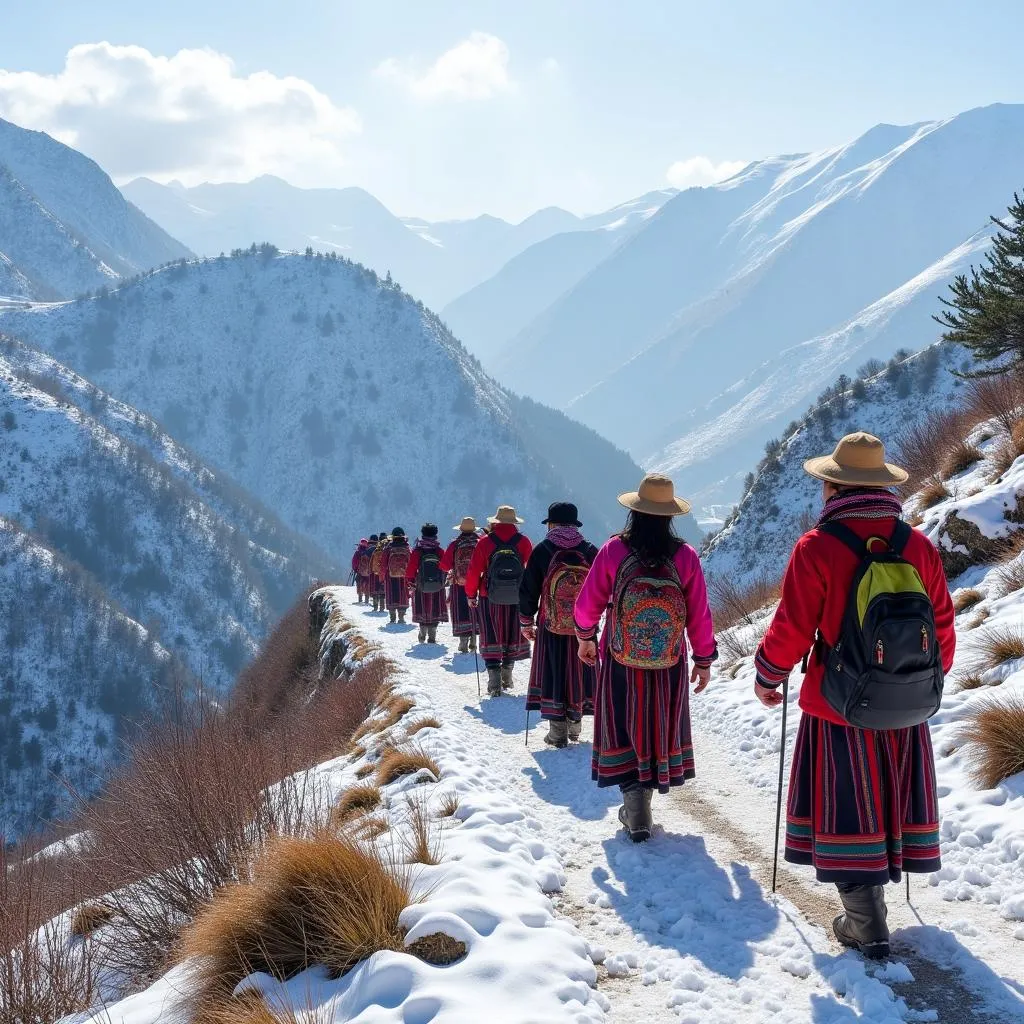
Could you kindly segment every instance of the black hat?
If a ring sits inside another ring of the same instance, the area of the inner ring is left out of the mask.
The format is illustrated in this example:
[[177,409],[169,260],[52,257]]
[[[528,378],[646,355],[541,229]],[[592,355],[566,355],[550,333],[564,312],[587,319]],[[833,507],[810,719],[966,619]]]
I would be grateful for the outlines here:
[[436,538],[438,535],[438,527],[434,524],[430,523],[426,523],[422,526],[421,533],[424,538]]
[[391,533],[392,537],[405,536],[405,530],[401,527],[397,526],[393,528]]
[[565,525],[577,527],[581,527],[582,523],[578,520],[578,510],[575,504],[568,502],[556,502],[549,505],[548,517],[542,522],[546,525]]
[[378,535],[376,534],[371,534],[368,541],[376,543],[378,540]]

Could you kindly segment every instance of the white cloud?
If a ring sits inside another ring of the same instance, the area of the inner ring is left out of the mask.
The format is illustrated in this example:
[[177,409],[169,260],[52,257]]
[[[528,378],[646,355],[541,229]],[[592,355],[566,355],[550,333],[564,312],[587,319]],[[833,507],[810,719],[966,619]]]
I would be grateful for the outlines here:
[[667,169],[666,176],[668,182],[675,187],[681,189],[697,186],[707,186],[726,179],[737,173],[747,165],[747,161],[723,161],[717,164],[703,156],[697,156],[689,159],[675,162]]
[[210,50],[182,50],[170,57],[155,55],[140,46],[118,46],[103,42],[75,46],[68,52],[63,70],[53,75],[0,70],[0,115],[26,127],[42,129],[93,157],[111,174],[120,179],[143,174],[186,181],[240,179],[267,172],[288,175],[298,182],[313,175],[322,178],[344,165],[344,142],[361,129],[359,117],[352,109],[339,106],[304,79],[261,71],[245,76],[237,75],[230,57]]
[[497,37],[487,33],[476,31],[442,55],[420,75],[407,63],[394,58],[387,59],[378,66],[375,72],[378,76],[398,82],[417,98],[424,100],[454,99],[459,100],[484,100],[515,89],[515,83],[508,74],[509,51],[505,43]]

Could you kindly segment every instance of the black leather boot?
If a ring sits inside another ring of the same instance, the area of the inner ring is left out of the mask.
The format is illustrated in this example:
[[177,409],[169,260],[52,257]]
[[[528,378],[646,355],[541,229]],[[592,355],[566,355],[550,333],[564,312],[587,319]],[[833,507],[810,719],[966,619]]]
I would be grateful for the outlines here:
[[890,953],[890,935],[886,920],[887,916],[883,887],[879,885],[846,885],[839,887],[839,894],[845,912],[835,918],[832,928],[837,939],[844,946],[856,949],[869,959],[886,959]]
[[488,696],[495,697],[501,696],[502,692],[501,675],[501,669],[500,665],[487,665],[487,690]]
[[436,624],[431,626],[427,627],[427,643],[434,646],[437,642],[437,628]]

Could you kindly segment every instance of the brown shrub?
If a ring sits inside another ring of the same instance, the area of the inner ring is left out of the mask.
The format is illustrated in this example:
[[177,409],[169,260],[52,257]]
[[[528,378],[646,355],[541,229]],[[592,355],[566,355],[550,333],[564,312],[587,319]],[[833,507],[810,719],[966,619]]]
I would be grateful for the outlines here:
[[70,927],[71,935],[78,937],[87,937],[112,922],[115,916],[114,911],[108,906],[101,902],[88,902],[76,908],[72,916]]
[[997,667],[1008,662],[1024,658],[1024,633],[1020,628],[1011,626],[989,627],[979,632],[972,640],[972,657],[971,661],[972,671],[983,672]]
[[941,409],[903,431],[897,438],[895,446],[895,461],[909,473],[908,481],[896,488],[897,493],[905,500],[924,487],[929,480],[940,480],[951,449],[960,443],[978,421],[968,409],[960,407],[951,409]]
[[964,401],[965,407],[970,410],[975,424],[988,419],[994,419],[1009,434],[1021,420],[1024,403],[1024,376],[1016,372],[1008,371],[997,376],[978,378],[969,381],[965,387]]
[[973,607],[984,600],[985,596],[981,591],[972,588],[968,589],[960,590],[953,599],[953,605],[956,613],[960,613]]
[[957,439],[953,443],[943,463],[942,474],[946,478],[958,475],[966,471],[984,459],[984,453],[975,445],[969,443],[962,439]]
[[364,779],[373,774],[376,770],[376,765],[368,762],[357,769],[355,774],[358,779]]
[[441,723],[437,718],[430,716],[416,721],[407,727],[406,731],[409,736],[414,735],[424,728],[441,728]]
[[952,493],[943,479],[937,475],[926,479],[917,493],[917,504],[919,509],[925,510],[929,509],[951,497]]
[[414,774],[424,769],[430,772],[436,779],[440,778],[441,773],[436,761],[420,748],[400,749],[391,748],[383,754],[376,768],[378,784],[382,786],[389,784],[406,775]]
[[991,789],[1012,776],[1024,771],[1024,695],[1016,692],[979,701],[969,709],[960,740],[969,745],[969,763],[974,780],[980,788]]
[[381,801],[381,793],[377,786],[369,784],[362,784],[349,787],[331,811],[331,822],[336,825],[340,825],[359,815],[368,813],[376,809]]
[[257,971],[286,980],[317,964],[325,967],[332,977],[339,977],[377,951],[403,949],[399,915],[410,902],[409,880],[393,866],[357,843],[334,835],[323,834],[307,839],[276,839],[254,867],[250,881],[222,889],[182,938],[181,958],[196,958],[197,1006],[227,1002],[240,980]]
[[708,592],[713,614],[716,632],[720,634],[734,627],[742,625],[747,626],[753,625],[766,607],[779,600],[780,581],[763,575],[744,587],[727,578],[715,576],[708,579]]

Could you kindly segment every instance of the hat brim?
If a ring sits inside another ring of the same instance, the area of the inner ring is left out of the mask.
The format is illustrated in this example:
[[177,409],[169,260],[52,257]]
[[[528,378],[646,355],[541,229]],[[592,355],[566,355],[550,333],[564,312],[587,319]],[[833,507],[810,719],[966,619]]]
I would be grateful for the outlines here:
[[476,532],[477,526],[475,523],[471,526],[456,525],[452,528],[453,532],[463,532],[467,533]]
[[657,502],[641,498],[638,492],[634,491],[619,495],[618,500],[619,504],[633,511],[656,516],[672,517],[688,514],[691,510],[691,504],[684,499],[676,497],[670,502]]
[[909,473],[896,465],[885,463],[883,467],[878,469],[860,469],[842,466],[836,462],[832,456],[822,456],[806,460],[803,466],[806,473],[815,478],[843,486],[887,487],[903,483],[909,478]]
[[583,523],[578,520],[554,520],[547,518],[541,521],[543,525],[561,525],[570,526],[578,528],[582,527]]
[[496,517],[488,517],[487,522],[492,525],[512,525],[523,524],[525,520],[517,516],[516,516],[514,520],[500,519]]

